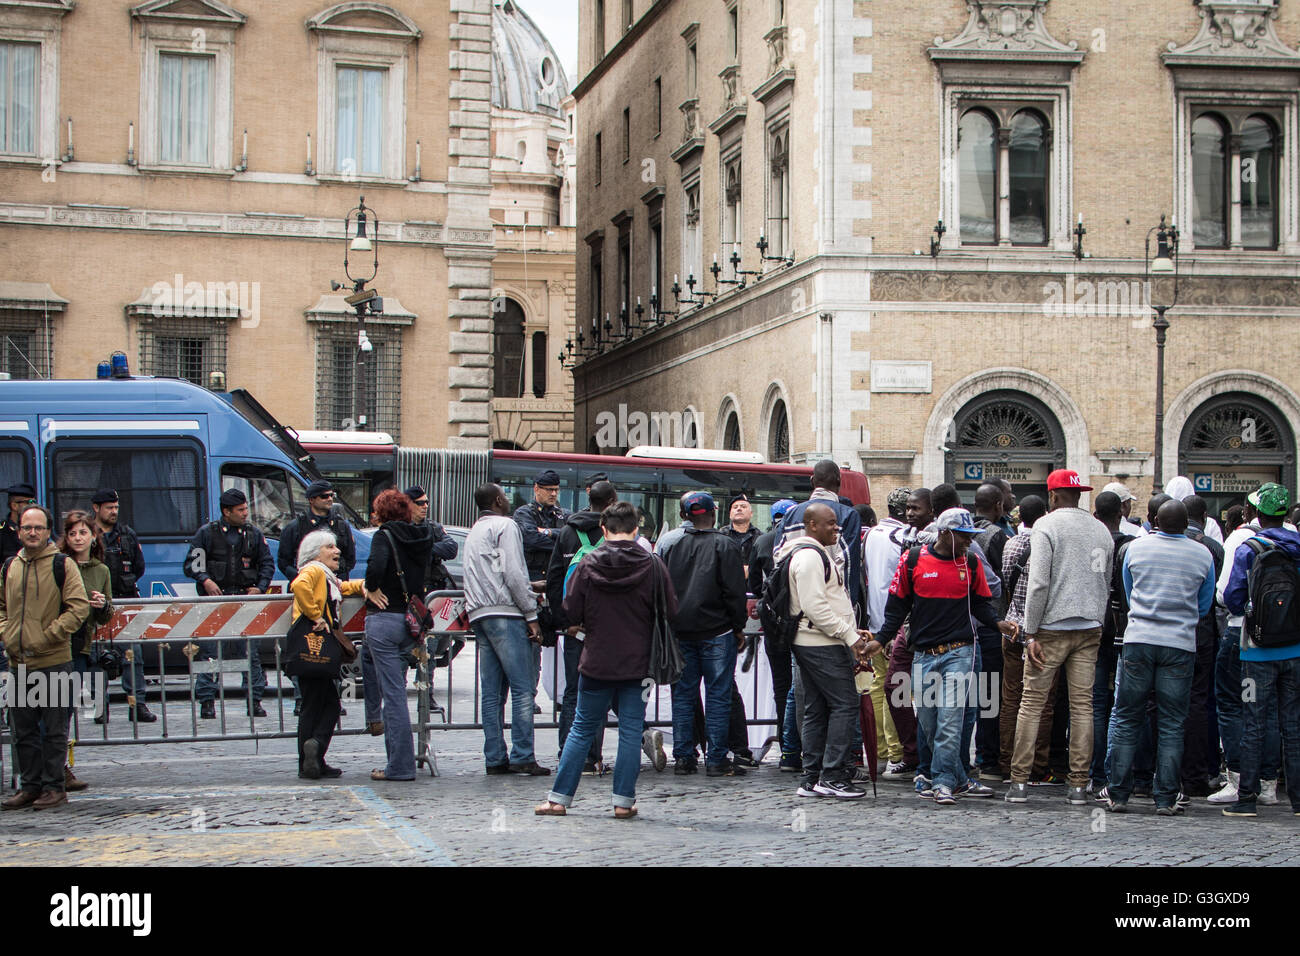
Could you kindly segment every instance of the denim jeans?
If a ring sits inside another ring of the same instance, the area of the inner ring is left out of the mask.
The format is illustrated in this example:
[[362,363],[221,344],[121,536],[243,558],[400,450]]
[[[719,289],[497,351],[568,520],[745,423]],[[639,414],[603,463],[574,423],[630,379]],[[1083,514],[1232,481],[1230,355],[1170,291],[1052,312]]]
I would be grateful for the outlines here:
[[1239,786],[1240,800],[1254,800],[1260,790],[1262,746],[1266,738],[1265,719],[1270,712],[1279,714],[1281,736],[1284,743],[1283,756],[1285,764],[1287,790],[1293,810],[1300,814],[1300,657],[1275,661],[1241,661],[1243,678],[1254,682],[1254,701],[1245,704],[1240,754],[1241,776]]
[[792,649],[799,665],[804,692],[804,708],[802,770],[806,783],[845,781],[851,776],[854,728],[861,734],[859,720],[860,699],[854,684],[852,654],[845,646],[796,646]]
[[781,742],[782,756],[788,759],[798,758],[802,750],[802,743],[800,729],[802,710],[801,703],[803,690],[797,663],[793,663],[793,656],[791,653],[791,682],[785,699],[783,727]]
[[[196,659],[217,660],[219,642],[221,646],[220,651],[223,660],[233,660],[246,655],[250,669],[242,673],[242,684],[251,704],[262,699],[266,686],[266,678],[260,658],[257,639],[242,640],[198,641],[199,650]],[[198,675],[195,682],[195,697],[200,702],[214,701],[218,694],[218,675],[204,673]],[[250,675],[253,688],[249,694]],[[125,683],[127,672],[124,668],[123,677]],[[143,686],[143,676],[141,672],[141,686]]]
[[785,740],[786,705],[792,686],[792,656],[789,650],[785,648],[773,649],[772,644],[764,639],[763,648],[768,660],[772,678],[773,692],[777,723],[776,734],[783,757],[787,752],[784,744]]
[[576,714],[557,767],[555,785],[548,800],[569,807],[581,778],[582,768],[598,731],[603,731],[605,716],[612,705],[617,707],[619,741],[613,776],[613,806],[629,808],[635,805],[635,788],[640,769],[640,750],[644,728],[645,706],[641,681],[605,682],[579,675],[577,683]]
[[[479,654],[485,763],[490,767],[532,763],[534,759],[534,709],[539,671],[524,619],[520,617],[490,616],[475,620],[471,626],[479,645]],[[507,687],[512,703],[511,748],[508,753],[504,741],[504,698]]]
[[931,750],[930,775],[935,787],[944,786],[954,789],[966,783],[969,777],[961,750],[964,728],[976,680],[975,676],[973,646],[953,648],[939,655],[916,651],[912,667],[913,697],[917,701],[918,743],[925,738]]
[[735,635],[729,631],[712,638],[694,641],[678,641],[685,664],[681,678],[672,686],[673,754],[674,760],[693,761],[693,743],[694,703],[702,677],[705,690],[706,728],[709,739],[705,761],[708,766],[721,766],[727,759],[732,700],[731,691],[737,650]]
[[[1219,727],[1225,761],[1229,771],[1240,772],[1240,751],[1243,732],[1244,707],[1242,697],[1242,665],[1240,659],[1240,627],[1228,627],[1219,645],[1215,668],[1215,693]],[[1263,780],[1276,780],[1281,762],[1281,743],[1278,713],[1276,706],[1263,711],[1263,732],[1259,774]]]
[[1113,708],[1118,653],[1113,641],[1103,638],[1098,654],[1093,687],[1093,752],[1090,770],[1090,776],[1095,788],[1107,781],[1107,757],[1109,753],[1109,725]]
[[[976,735],[979,708],[978,675],[982,668],[982,655],[980,646],[977,642],[973,647],[974,653],[973,673],[975,677],[965,713],[963,717],[960,753],[963,771],[966,775],[963,781],[972,777],[971,748],[972,740]],[[976,747],[978,753],[978,741]]]
[[1154,689],[1157,712],[1156,772],[1154,793],[1157,807],[1172,807],[1180,790],[1185,724],[1188,712],[1196,652],[1141,643],[1126,643],[1123,650],[1123,676],[1115,701],[1116,720],[1113,749],[1113,772],[1109,784],[1111,797],[1118,802],[1127,802],[1133,788],[1133,767],[1139,728],[1146,720],[1147,699]]
[[[560,639],[562,645],[565,680],[565,690],[562,698],[558,732],[560,750],[563,751],[575,717],[580,681],[579,665],[583,642],[564,634]],[[599,727],[592,740],[588,757],[589,761],[600,761],[602,757],[604,730],[604,720],[603,715]]]
[[368,642],[362,641],[359,654],[362,674],[364,715],[366,724],[380,723],[382,718],[383,693],[369,648]]
[[413,780],[415,776],[414,749],[407,698],[406,683],[407,667],[402,657],[403,647],[411,643],[404,612],[382,612],[368,610],[365,620],[365,644],[369,651],[376,683],[382,694],[382,714],[387,762],[384,772],[386,778],[392,780]]
[[[1146,718],[1139,723],[1136,748],[1133,760],[1133,774],[1135,786],[1141,784],[1149,788],[1153,785],[1154,773],[1154,702],[1150,693],[1146,705]],[[1107,728],[1107,744],[1105,753],[1104,780],[1115,780],[1113,751],[1117,714],[1112,705]],[[1117,655],[1114,698],[1118,697],[1124,669],[1122,655]]]

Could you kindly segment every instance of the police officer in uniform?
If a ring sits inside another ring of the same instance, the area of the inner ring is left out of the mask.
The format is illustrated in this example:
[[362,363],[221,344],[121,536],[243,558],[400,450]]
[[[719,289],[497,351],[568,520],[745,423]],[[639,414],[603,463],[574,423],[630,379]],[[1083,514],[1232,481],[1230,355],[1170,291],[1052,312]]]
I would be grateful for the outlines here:
[[[110,572],[113,599],[127,599],[139,597],[138,582],[145,572],[145,563],[138,537],[132,528],[119,520],[120,504],[118,493],[112,489],[100,489],[91,499],[95,532],[103,544],[104,561]],[[145,705],[146,689],[143,660],[134,659],[140,648],[132,648],[133,661],[122,669],[121,681],[123,690],[128,697],[136,701],[135,719],[141,722],[154,722],[158,718]],[[95,717],[95,723],[103,723],[107,714]]]
[[522,533],[526,564],[530,580],[535,581],[545,580],[558,529],[562,528],[571,513],[557,506],[560,480],[556,471],[547,469],[536,475],[534,486],[534,501],[515,510],[513,517]]
[[[227,489],[220,497],[221,519],[201,527],[192,539],[190,552],[184,563],[184,574],[196,581],[200,595],[237,595],[266,593],[274,574],[275,564],[262,532],[249,522],[249,509],[245,493],[237,489]],[[267,716],[260,702],[267,683],[255,642],[250,642],[249,671],[243,675],[243,686],[248,693],[250,713],[254,716]],[[201,718],[215,719],[216,679],[210,674],[200,674],[196,681],[195,694],[201,705]],[[217,653],[213,641],[199,643],[199,655],[212,660]]]
[[24,483],[18,483],[7,488],[9,514],[0,526],[0,565],[9,558],[17,555],[23,549],[18,537],[19,520],[22,510],[36,504],[34,486]]

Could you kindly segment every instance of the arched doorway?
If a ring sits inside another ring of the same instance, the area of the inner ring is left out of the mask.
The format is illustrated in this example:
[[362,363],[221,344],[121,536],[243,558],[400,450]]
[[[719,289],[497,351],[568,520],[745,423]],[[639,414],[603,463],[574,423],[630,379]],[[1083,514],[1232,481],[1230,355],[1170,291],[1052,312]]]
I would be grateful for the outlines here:
[[975,490],[983,483],[996,478],[1004,478],[1011,482],[1018,499],[1033,493],[1046,498],[1046,479],[1049,471],[1066,466],[1066,441],[1060,422],[1044,403],[1025,393],[1012,390],[993,390],[978,396],[964,405],[955,417],[945,446],[945,480],[957,486],[964,503],[973,503]]
[[1295,436],[1284,415],[1271,403],[1245,392],[1226,392],[1202,403],[1187,420],[1179,438],[1178,453],[1179,474],[1190,478],[1197,494],[1206,499],[1211,515],[1220,516],[1232,505],[1244,503],[1245,495],[1266,481],[1279,482],[1292,491],[1296,486],[1296,453]]

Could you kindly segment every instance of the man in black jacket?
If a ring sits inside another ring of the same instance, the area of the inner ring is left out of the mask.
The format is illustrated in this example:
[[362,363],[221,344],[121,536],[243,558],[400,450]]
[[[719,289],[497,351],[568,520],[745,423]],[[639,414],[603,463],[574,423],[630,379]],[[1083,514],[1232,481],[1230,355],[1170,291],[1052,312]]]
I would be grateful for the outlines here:
[[[145,563],[141,546],[135,531],[119,519],[120,505],[119,497],[115,489],[101,489],[90,499],[95,520],[93,529],[103,544],[104,562],[109,569],[113,599],[126,599],[139,597],[138,582],[145,572]],[[128,699],[134,698],[136,702],[134,718],[140,722],[155,722],[158,718],[145,705],[146,687],[143,662],[138,658],[141,648],[137,645],[132,651],[132,661],[122,669],[121,682]],[[95,722],[101,724],[109,718],[106,712],[95,717]]]
[[[618,500],[616,489],[608,480],[601,480],[592,484],[588,491],[589,508],[568,516],[555,534],[555,542],[545,576],[547,605],[550,609],[552,626],[559,631],[567,631],[570,624],[563,611],[566,577],[576,555],[587,545],[599,545],[603,539],[600,521],[601,511]],[[582,640],[565,636],[563,640],[563,662],[566,682],[561,704],[559,727],[559,745],[562,752],[576,712],[579,673],[578,666],[582,648]],[[602,762],[603,732],[596,734],[583,772],[594,772]]]
[[[1002,526],[1004,496],[1001,488],[992,482],[978,486],[974,500],[975,527],[979,529],[974,541],[983,552],[995,574],[1000,574],[1004,549],[1010,538]],[[1000,720],[997,707],[991,706],[991,701],[982,701],[976,732],[977,760],[981,777],[997,781],[1002,779],[1000,768]],[[1000,688],[1002,676],[1002,636],[980,628],[980,687]],[[1011,596],[1002,593],[999,610],[1005,610]]]
[[[1182,790],[1187,797],[1207,797],[1210,793],[1209,778],[1212,772],[1217,776],[1217,765],[1211,769],[1211,755],[1209,751],[1207,699],[1214,681],[1214,668],[1220,635],[1220,607],[1216,602],[1207,614],[1199,619],[1196,632],[1196,651],[1189,709],[1184,729],[1184,754],[1182,768]],[[1210,551],[1215,568],[1216,582],[1226,559],[1223,546],[1205,533],[1208,511],[1207,501],[1193,494],[1183,499],[1189,518],[1186,536],[1198,541]]]
[[[759,536],[754,542],[747,573],[749,592],[757,599],[762,597],[766,577],[774,568],[774,545],[782,519],[787,511],[796,504],[792,499],[781,499],[772,505],[771,512],[773,526],[769,531]],[[787,647],[773,652],[772,643],[765,640],[763,646],[771,667],[774,700],[777,717],[777,732],[774,740],[779,746],[786,738],[786,718],[787,703],[792,683],[792,656]],[[786,756],[783,748],[783,761]]]
[[678,597],[679,609],[673,625],[686,665],[680,680],[672,687],[675,774],[697,773],[693,744],[694,702],[702,676],[705,686],[705,713],[709,746],[705,757],[708,776],[740,775],[745,772],[727,758],[733,677],[738,647],[743,646],[747,607],[746,585],[739,548],[715,528],[716,506],[710,494],[695,491],[682,501],[690,523],[682,537],[669,544],[662,553]]
[[428,525],[432,535],[431,558],[424,582],[425,591],[454,589],[454,582],[442,562],[456,558],[459,548],[455,539],[447,533],[443,527],[429,515],[430,502],[427,492],[418,485],[406,488],[404,492],[413,504],[412,523],[417,526]]
[[340,580],[347,580],[350,571],[356,564],[356,551],[351,529],[343,516],[333,511],[333,505],[337,496],[331,483],[325,480],[318,480],[311,483],[306,490],[309,510],[288,524],[280,535],[277,556],[277,566],[288,582],[292,582],[298,573],[297,561],[299,545],[307,533],[322,527],[334,533],[340,553],[339,567],[336,573]]
[[541,581],[546,575],[559,531],[564,525],[570,514],[557,505],[560,482],[559,475],[551,468],[537,474],[534,483],[534,500],[516,509],[513,516],[523,535],[525,558],[530,580]]
[[18,534],[21,511],[36,504],[34,486],[24,483],[19,483],[9,487],[6,491],[8,498],[9,515],[0,525],[0,564],[19,553],[22,549]]
[[729,504],[729,525],[721,532],[740,547],[744,566],[748,566],[751,560],[755,541],[761,534],[752,524],[753,508],[746,495],[742,493],[733,498]]
[[[184,563],[184,573],[196,581],[199,594],[209,596],[266,593],[274,574],[275,564],[262,532],[249,521],[249,509],[246,495],[238,489],[228,489],[220,495],[221,519],[202,526],[192,539],[190,551]],[[254,716],[267,716],[260,701],[267,684],[256,641],[248,641],[248,671],[243,674],[243,686],[248,693],[250,713]],[[194,694],[201,704],[201,719],[214,719],[217,681],[210,673],[198,675]],[[195,656],[211,660],[216,653],[215,642],[204,640]],[[232,652],[242,642],[229,642]]]

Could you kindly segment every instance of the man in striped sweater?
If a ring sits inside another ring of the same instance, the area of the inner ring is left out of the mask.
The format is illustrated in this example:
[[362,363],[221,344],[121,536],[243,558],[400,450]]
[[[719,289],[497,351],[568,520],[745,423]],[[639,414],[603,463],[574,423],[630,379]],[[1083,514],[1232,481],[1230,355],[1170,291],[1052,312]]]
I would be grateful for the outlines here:
[[1132,770],[1139,726],[1146,718],[1146,700],[1154,688],[1157,708],[1157,741],[1155,796],[1158,814],[1172,816],[1181,813],[1179,785],[1183,755],[1184,725],[1187,718],[1195,659],[1197,623],[1213,606],[1215,586],[1214,562],[1208,549],[1186,536],[1188,522],[1186,506],[1179,500],[1169,500],[1160,506],[1155,521],[1156,533],[1136,539],[1127,546],[1122,567],[1123,584],[1130,608],[1123,649],[1123,677],[1117,692],[1113,768],[1107,807],[1111,812],[1123,812],[1132,790]]

